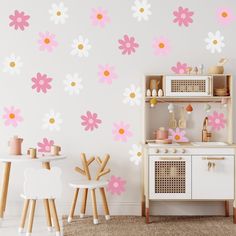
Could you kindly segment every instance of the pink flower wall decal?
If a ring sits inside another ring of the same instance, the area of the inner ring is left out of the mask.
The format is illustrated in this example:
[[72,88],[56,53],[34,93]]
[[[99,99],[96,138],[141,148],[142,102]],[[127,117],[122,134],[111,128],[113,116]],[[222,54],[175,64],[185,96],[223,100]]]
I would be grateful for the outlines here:
[[172,66],[171,69],[175,74],[186,74],[187,72],[188,65],[185,63],[177,62],[176,66]]
[[43,93],[47,93],[47,90],[51,89],[51,87],[50,83],[52,80],[52,78],[47,77],[47,75],[45,74],[37,73],[36,77],[34,77],[32,78],[33,86],[32,84],[32,89],[36,89],[36,90],[38,93],[42,91]]
[[43,140],[44,141],[40,142],[37,143],[38,147],[38,152],[49,153],[51,150],[51,146],[55,145],[54,144],[54,141],[52,140],[48,140],[47,138],[43,138]]
[[23,119],[20,113],[21,113],[20,109],[18,109],[13,106],[12,106],[9,108],[5,107],[4,109],[5,113],[3,116],[3,118],[5,121],[5,125],[7,126],[12,125],[13,127],[17,127],[18,123],[23,121]]
[[135,42],[135,38],[133,37],[129,37],[128,35],[124,35],[123,39],[119,39],[118,41],[120,45],[119,48],[121,50],[123,55],[127,54],[130,55],[133,53],[135,53],[137,47],[138,49],[139,45],[139,44]]
[[39,33],[39,37],[40,37],[38,41],[39,47],[40,50],[42,51],[46,50],[44,51],[52,52],[55,47],[57,47],[58,44],[55,39],[57,37],[53,34],[48,32],[43,33],[41,32]]
[[98,74],[99,78],[99,81],[102,83],[112,84],[112,81],[115,79],[117,79],[117,75],[116,75],[114,67],[110,65],[106,64],[107,65],[99,65],[99,70]]
[[178,128],[175,129],[177,130],[169,129],[169,133],[170,133],[169,139],[171,139],[176,142],[187,142],[189,141],[187,137],[185,137],[185,133],[186,134],[184,130],[182,130],[182,131]]
[[30,16],[25,14],[23,11],[21,12],[17,10],[15,10],[14,14],[9,16],[9,17],[11,21],[9,24],[10,27],[14,27],[15,30],[21,29],[20,30],[24,31],[25,28],[29,26],[28,19],[29,21]]
[[174,11],[173,14],[175,17],[173,21],[174,23],[178,23],[179,26],[182,26],[183,25],[187,27],[189,26],[189,24],[193,23],[193,21],[191,17],[193,16],[194,12],[191,11],[190,12],[188,8],[184,8],[180,6],[177,11]]
[[101,8],[96,8],[98,9],[92,9],[91,18],[90,16],[93,25],[96,26],[100,26],[102,28],[108,23],[109,23],[110,20],[108,16],[107,11]]
[[89,111],[87,111],[86,115],[82,115],[81,117],[82,121],[82,126],[85,126],[85,131],[92,131],[96,128],[97,129],[99,124],[103,123],[102,122],[99,118],[98,120],[98,115],[96,113],[92,113]]
[[120,178],[122,177],[111,176],[111,177],[108,184],[107,189],[108,192],[111,192],[112,195],[116,195],[115,194],[119,195],[123,192],[125,192],[125,187],[126,181],[122,179]]
[[212,126],[213,130],[219,130],[225,128],[226,120],[223,113],[219,113],[215,111],[214,110],[213,114],[208,117],[209,120],[208,125],[211,126]]
[[235,21],[235,16],[233,14],[232,10],[228,8],[218,8],[217,11],[217,19],[219,23],[223,25],[227,25],[233,21],[234,19]]
[[117,141],[121,141],[126,142],[133,134],[130,130],[130,125],[125,123],[122,121],[119,123],[114,123],[113,126],[113,130],[112,132],[114,136],[114,140]]
[[158,37],[160,38],[155,38],[153,41],[154,54],[158,56],[161,55],[165,55],[169,54],[170,50],[170,46],[169,42],[166,38],[162,37]]

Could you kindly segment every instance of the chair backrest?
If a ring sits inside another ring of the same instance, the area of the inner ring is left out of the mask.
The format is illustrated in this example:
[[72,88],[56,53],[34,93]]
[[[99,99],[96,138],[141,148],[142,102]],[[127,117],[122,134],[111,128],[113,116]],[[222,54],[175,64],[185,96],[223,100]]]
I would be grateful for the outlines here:
[[62,190],[61,177],[61,169],[57,167],[54,167],[49,170],[47,169],[26,169],[24,173],[25,178],[24,185],[24,196],[29,199],[52,199],[59,198],[61,195]]

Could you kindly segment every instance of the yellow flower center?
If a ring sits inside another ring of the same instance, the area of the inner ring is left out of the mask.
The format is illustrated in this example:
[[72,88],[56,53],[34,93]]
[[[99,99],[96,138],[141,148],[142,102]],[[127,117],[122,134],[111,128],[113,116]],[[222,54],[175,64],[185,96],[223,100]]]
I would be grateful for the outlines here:
[[135,98],[136,94],[133,92],[131,93],[130,94],[130,98]]
[[122,127],[120,130],[119,128],[119,132],[122,136],[125,132],[125,131]]
[[85,47],[84,46],[83,44],[78,44],[78,49],[81,50]]
[[161,42],[161,44],[160,42],[158,46],[160,47],[158,48],[164,48],[165,46],[165,44]]
[[54,118],[50,118],[49,121],[50,124],[54,124],[55,123],[55,119]]
[[61,11],[57,11],[56,15],[59,16],[61,16],[62,12],[61,14]]
[[214,45],[215,43],[215,46],[218,42],[216,39],[212,41]]
[[76,82],[71,82],[71,86],[73,87],[76,86]]
[[142,153],[141,152],[137,152],[137,156],[140,157],[142,156]]
[[15,114],[11,113],[10,112],[9,117],[10,119],[14,119],[15,118]]
[[175,135],[175,140],[180,140],[180,136],[179,135]]
[[104,76],[109,76],[110,74],[111,73],[107,70],[104,71]]
[[226,12],[222,12],[221,16],[222,14],[222,17],[226,18],[228,15],[228,13]]
[[140,8],[139,10],[142,14],[144,12],[144,8]]
[[49,38],[45,38],[44,41],[45,44],[49,44],[50,43],[50,39]]
[[103,16],[102,14],[97,14],[97,18],[98,20],[102,20]]
[[12,61],[9,63],[10,67],[15,67],[16,63],[13,61]]

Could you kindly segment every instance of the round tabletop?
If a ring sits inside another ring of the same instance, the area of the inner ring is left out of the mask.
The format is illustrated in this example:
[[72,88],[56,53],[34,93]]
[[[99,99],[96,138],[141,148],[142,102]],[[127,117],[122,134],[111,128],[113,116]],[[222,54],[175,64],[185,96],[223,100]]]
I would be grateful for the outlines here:
[[41,155],[36,158],[30,158],[30,156],[25,154],[19,155],[17,155],[3,154],[0,153],[0,162],[48,162],[61,160],[66,159],[66,156],[62,155],[57,156],[48,154],[43,156],[44,155]]

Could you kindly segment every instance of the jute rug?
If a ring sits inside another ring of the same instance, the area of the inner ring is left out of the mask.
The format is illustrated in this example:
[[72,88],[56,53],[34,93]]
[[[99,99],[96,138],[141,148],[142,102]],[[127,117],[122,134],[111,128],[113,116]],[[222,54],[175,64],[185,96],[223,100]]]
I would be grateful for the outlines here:
[[236,236],[236,225],[234,225],[232,217],[186,217],[152,217],[153,223],[145,224],[145,219],[141,217],[137,216],[112,216],[111,220],[107,221],[102,217],[99,218],[99,225],[93,225],[92,221],[92,217],[89,217],[82,219],[76,216],[73,220],[71,224],[67,223],[67,218],[65,215],[63,218],[64,236],[140,236],[150,236],[154,235],[161,236],[226,236]]

